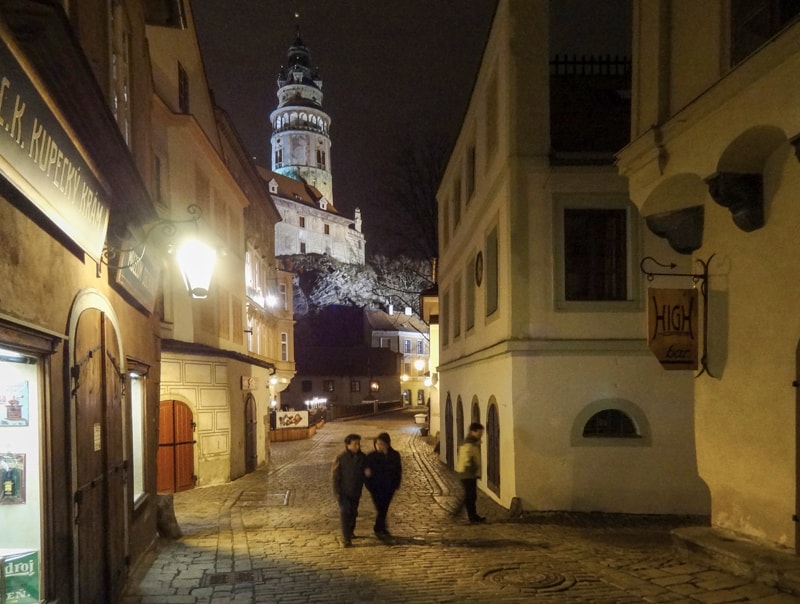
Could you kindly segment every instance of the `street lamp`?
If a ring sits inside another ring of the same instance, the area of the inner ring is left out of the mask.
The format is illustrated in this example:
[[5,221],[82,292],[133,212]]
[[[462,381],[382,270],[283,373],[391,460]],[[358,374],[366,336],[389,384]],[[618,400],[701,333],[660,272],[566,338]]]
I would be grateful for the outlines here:
[[[129,246],[115,245],[106,240],[101,259],[102,263],[117,271],[128,269],[135,271],[143,261],[149,240],[154,233],[159,232],[163,238],[172,238],[177,234],[179,225],[193,223],[196,231],[203,212],[198,205],[192,204],[185,208],[190,217],[182,220],[160,219],[150,224],[135,228],[142,235],[134,237],[130,235],[130,230],[122,240],[123,244],[132,239],[134,243]],[[208,296],[211,279],[216,261],[217,251],[194,237],[187,237],[180,244],[174,254],[186,288],[193,298],[202,299]],[[168,245],[168,252],[172,254],[172,247]]]
[[192,297],[196,299],[202,299],[207,298],[216,259],[216,250],[193,238],[184,241],[177,250],[176,257],[185,285]]

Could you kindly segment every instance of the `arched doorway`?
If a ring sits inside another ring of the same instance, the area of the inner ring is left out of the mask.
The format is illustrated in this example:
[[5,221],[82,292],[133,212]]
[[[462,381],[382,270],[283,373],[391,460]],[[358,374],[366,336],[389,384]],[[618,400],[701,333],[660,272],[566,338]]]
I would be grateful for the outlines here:
[[128,502],[123,403],[125,362],[115,313],[106,299],[92,290],[87,290],[76,298],[70,323],[71,346],[69,359],[72,394],[71,430],[73,441],[72,453],[73,489],[72,493],[74,525],[72,541],[76,600],[83,602],[117,601],[121,594],[126,576]]
[[245,417],[245,472],[248,473],[252,472],[256,469],[258,456],[257,453],[257,405],[254,396],[249,392],[244,405]]
[[447,395],[445,409],[445,448],[446,464],[450,469],[454,468],[454,446],[453,423],[453,415],[452,402],[449,392]]
[[460,447],[464,440],[465,436],[464,416],[463,403],[461,397],[457,396],[456,413],[456,447]]
[[157,464],[157,487],[159,492],[172,493],[193,488],[195,482],[194,471],[194,424],[192,411],[185,403],[175,400],[169,400],[160,402],[159,413],[159,444]]
[[499,421],[496,403],[492,397],[487,412],[487,423],[486,427],[487,439],[487,485],[489,489],[497,495],[500,496],[500,440]]

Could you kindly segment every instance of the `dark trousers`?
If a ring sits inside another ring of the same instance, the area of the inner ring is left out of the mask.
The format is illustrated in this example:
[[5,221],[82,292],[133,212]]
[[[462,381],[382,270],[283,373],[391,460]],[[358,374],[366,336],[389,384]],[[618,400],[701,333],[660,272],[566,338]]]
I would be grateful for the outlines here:
[[376,511],[376,520],[373,528],[375,533],[382,533],[387,532],[386,519],[390,504],[393,497],[393,493],[386,494],[384,493],[372,493],[371,495]]
[[466,507],[468,518],[471,520],[478,518],[476,507],[477,495],[477,478],[463,478],[461,480],[464,491],[464,495],[463,506]]
[[350,497],[343,495],[339,499],[340,516],[341,528],[343,537],[346,541],[352,539],[358,514],[359,497]]

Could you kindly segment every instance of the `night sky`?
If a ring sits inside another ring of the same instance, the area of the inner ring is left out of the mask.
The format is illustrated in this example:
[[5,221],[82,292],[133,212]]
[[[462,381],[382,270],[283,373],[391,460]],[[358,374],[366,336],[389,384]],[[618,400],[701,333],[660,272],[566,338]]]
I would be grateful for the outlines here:
[[[497,0],[191,0],[207,75],[217,103],[230,114],[244,142],[258,164],[269,167],[270,112],[276,108],[277,74],[294,39],[297,25],[323,81],[324,108],[331,117],[333,192],[335,206],[346,216],[352,218],[355,206],[362,209],[369,253],[372,247],[370,240],[371,223],[381,220],[381,175],[403,147],[413,142],[440,141],[448,149],[457,136],[472,89]],[[630,0],[556,0],[553,4],[552,53],[630,55]]]

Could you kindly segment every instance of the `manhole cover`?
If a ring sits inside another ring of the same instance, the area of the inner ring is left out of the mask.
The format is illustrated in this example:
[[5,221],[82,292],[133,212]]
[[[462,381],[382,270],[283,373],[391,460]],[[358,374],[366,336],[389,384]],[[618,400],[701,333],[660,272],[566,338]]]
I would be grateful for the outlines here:
[[237,507],[258,507],[267,506],[271,507],[280,506],[288,506],[291,499],[291,490],[269,493],[255,497],[242,497],[236,502]]
[[262,570],[249,570],[247,571],[240,571],[206,574],[201,578],[200,585],[202,587],[243,583],[256,583],[263,582]]
[[560,592],[568,590],[576,584],[577,580],[572,575],[549,571],[543,571],[523,566],[506,566],[488,570],[483,573],[483,579],[489,582],[504,586],[517,588],[522,591],[542,593],[549,592]]

